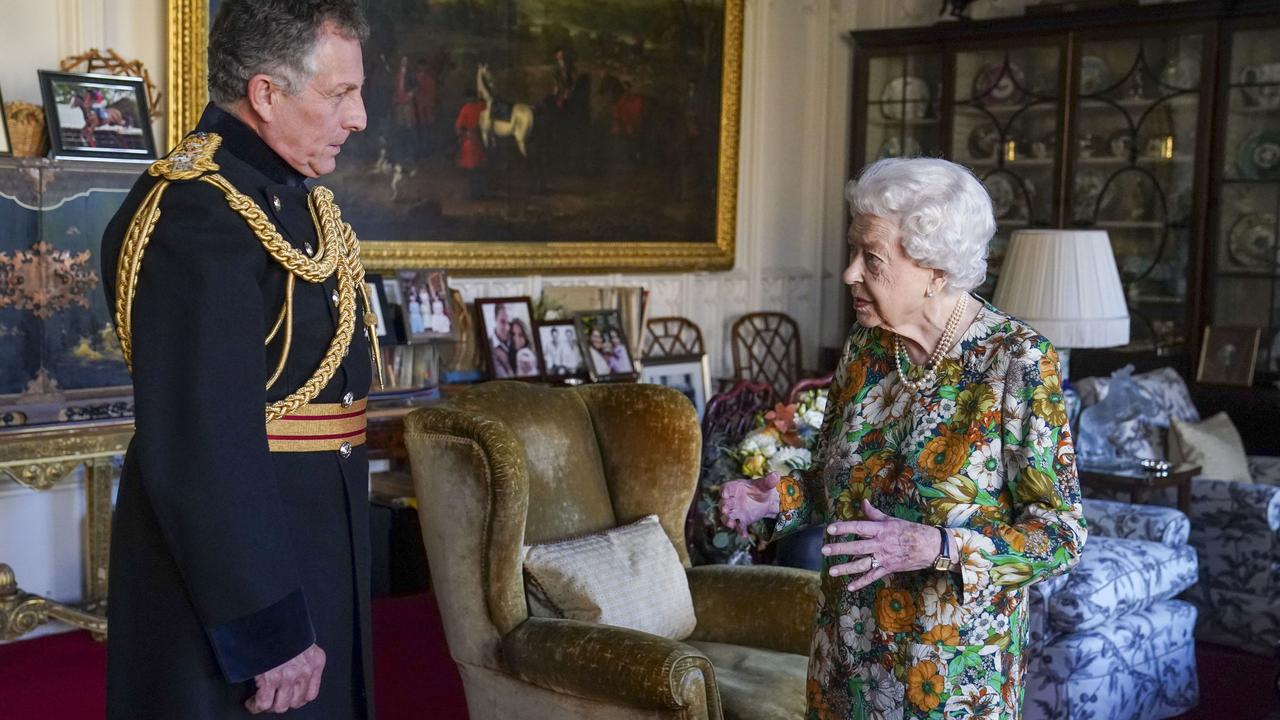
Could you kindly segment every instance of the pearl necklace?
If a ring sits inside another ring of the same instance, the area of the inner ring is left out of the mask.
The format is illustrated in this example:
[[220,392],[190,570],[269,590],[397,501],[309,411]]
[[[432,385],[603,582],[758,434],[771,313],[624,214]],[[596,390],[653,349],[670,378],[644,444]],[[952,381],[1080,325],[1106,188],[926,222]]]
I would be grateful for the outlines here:
[[964,293],[960,297],[944,328],[943,333],[937,345],[927,361],[924,375],[918,382],[908,379],[900,358],[905,354],[900,335],[894,334],[895,365],[901,382],[913,392],[918,392],[923,388],[932,385],[936,380],[936,368],[943,355],[950,346],[968,303],[968,294]]

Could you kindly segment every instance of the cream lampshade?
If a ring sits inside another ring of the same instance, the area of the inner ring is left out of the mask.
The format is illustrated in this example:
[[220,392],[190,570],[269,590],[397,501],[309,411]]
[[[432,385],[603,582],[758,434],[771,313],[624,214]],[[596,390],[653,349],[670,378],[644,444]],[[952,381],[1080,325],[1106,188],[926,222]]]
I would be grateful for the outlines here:
[[1068,349],[1112,347],[1128,344],[1130,335],[1130,318],[1117,267],[1107,233],[1100,230],[1027,229],[1016,231],[1011,237],[992,302],[1000,309],[1027,322],[1052,342],[1060,351],[1064,381],[1067,375]]

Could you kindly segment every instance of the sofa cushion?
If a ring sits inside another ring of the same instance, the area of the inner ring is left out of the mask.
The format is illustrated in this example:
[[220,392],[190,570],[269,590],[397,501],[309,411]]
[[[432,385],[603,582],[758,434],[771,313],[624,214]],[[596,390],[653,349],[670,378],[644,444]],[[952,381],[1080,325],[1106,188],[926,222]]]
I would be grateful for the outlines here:
[[[1173,368],[1167,367],[1131,376],[1143,397],[1143,411],[1142,420],[1143,432],[1154,454],[1136,455],[1134,457],[1167,457],[1166,436],[1172,418],[1190,422],[1198,422],[1200,418],[1184,380]],[[1109,389],[1111,377],[1091,377],[1082,379],[1074,386],[1080,397],[1081,406],[1088,408],[1105,398]]]
[[1169,546],[1149,541],[1095,537],[1090,538],[1078,564],[1071,573],[1068,583],[1049,597],[1049,621],[1053,630],[1065,633],[1091,629],[1100,626],[1159,601],[1171,598],[1195,583],[1199,574],[1195,550],[1188,545]]
[[634,523],[602,532],[556,542],[531,546],[526,554],[524,568],[530,612],[533,616],[569,619],[628,628],[678,640],[686,639],[697,625],[685,570],[672,544],[655,515],[649,515]]
[[711,661],[715,671],[716,684],[719,689],[725,720],[790,720],[804,716],[806,705],[805,692],[808,660],[807,656],[713,642],[690,642],[689,644],[705,654]]
[[1240,434],[1226,413],[1221,412],[1198,423],[1186,422],[1173,418],[1169,436],[1169,460],[1177,462],[1188,462],[1201,466],[1201,476],[1224,480],[1249,482],[1251,478],[1249,464]]

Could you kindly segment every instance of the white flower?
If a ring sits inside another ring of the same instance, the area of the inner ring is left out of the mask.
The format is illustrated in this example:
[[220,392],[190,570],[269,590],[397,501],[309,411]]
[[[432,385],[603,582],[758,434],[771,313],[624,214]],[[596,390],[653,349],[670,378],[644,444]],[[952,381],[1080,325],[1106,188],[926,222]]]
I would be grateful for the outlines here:
[[818,412],[825,413],[827,409],[828,401],[826,394],[821,394],[814,400],[814,406]]
[[845,647],[854,652],[866,652],[870,650],[873,625],[870,608],[852,607],[848,613],[839,617],[840,637]]
[[999,484],[1002,467],[1000,453],[995,443],[981,445],[971,453],[968,462],[968,475],[982,488],[988,490],[994,489]]
[[1045,421],[1040,416],[1033,416],[1031,420],[1030,426],[1023,443],[1031,445],[1038,451],[1046,449],[1054,445],[1051,430]]
[[928,622],[929,627],[940,624],[955,626],[962,624],[961,608],[954,596],[948,589],[950,581],[949,577],[923,587],[920,596],[923,601],[923,616]]
[[767,458],[771,457],[778,451],[778,445],[777,440],[773,433],[765,431],[758,431],[747,436],[742,442],[739,447],[740,451],[745,454],[754,454],[758,453],[763,455]]
[[897,376],[892,373],[880,381],[869,393],[865,401],[865,412],[867,421],[873,425],[877,425],[900,417],[905,411],[909,398],[904,385],[896,382]]
[[817,410],[809,410],[797,419],[804,425],[816,429],[820,429],[824,419],[824,412]]
[[905,687],[893,676],[892,672],[878,663],[873,663],[866,666],[868,674],[865,678],[865,684],[867,699],[878,717],[889,719],[894,718],[901,718]]
[[786,474],[787,470],[806,470],[811,466],[812,460],[810,450],[785,446],[769,457],[768,467],[770,471]]
[[818,629],[814,634],[811,641],[811,648],[809,668],[809,674],[825,686],[831,682],[830,676],[834,668],[834,640],[831,626],[825,626]]

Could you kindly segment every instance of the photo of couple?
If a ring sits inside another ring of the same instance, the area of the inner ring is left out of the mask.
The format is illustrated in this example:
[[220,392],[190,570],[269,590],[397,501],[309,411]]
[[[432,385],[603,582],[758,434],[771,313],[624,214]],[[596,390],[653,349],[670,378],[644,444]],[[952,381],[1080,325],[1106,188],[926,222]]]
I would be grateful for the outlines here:
[[529,379],[541,376],[535,338],[532,332],[532,311],[527,298],[478,299],[477,304],[481,311],[490,362],[490,370],[494,379]]

